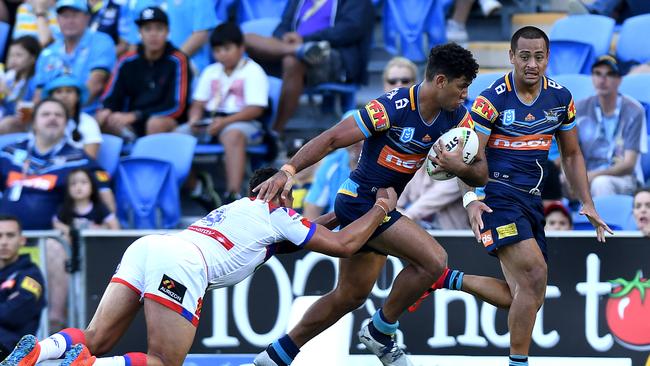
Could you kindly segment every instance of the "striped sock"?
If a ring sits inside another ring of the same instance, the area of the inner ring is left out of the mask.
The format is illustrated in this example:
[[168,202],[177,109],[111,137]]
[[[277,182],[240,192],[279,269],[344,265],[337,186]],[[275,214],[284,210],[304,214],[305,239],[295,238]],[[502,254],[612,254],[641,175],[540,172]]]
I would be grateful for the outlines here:
[[85,344],[85,336],[82,330],[75,328],[66,328],[39,342],[40,347],[41,347],[37,363],[46,360],[52,360],[57,359],[63,356],[65,352],[69,350],[73,345],[78,343]]
[[528,356],[524,355],[510,355],[509,360],[509,366],[528,366]]
[[286,366],[291,364],[297,355],[300,351],[296,345],[291,339],[288,335],[284,335],[284,336],[277,340],[267,347],[267,352],[270,358],[280,366]]
[[454,290],[462,290],[462,283],[464,275],[464,272],[457,270],[451,270],[447,272],[447,275],[444,282],[444,288]]
[[392,323],[388,321],[383,313],[383,311],[381,308],[373,315],[371,324],[377,331],[386,335],[391,336],[396,333],[399,326],[399,321]]

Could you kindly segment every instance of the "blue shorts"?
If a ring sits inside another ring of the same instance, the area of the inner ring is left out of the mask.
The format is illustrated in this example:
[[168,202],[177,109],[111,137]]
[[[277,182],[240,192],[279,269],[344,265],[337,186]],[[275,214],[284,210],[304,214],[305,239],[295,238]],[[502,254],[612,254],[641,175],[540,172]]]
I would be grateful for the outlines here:
[[[376,187],[362,187],[355,182],[348,178],[341,186],[337,193],[334,209],[337,219],[342,228],[348,225],[368,212],[374,205],[376,201]],[[385,221],[374,231],[370,238],[371,239],[382,233],[397,221],[403,215],[396,210],[392,210],[387,217],[386,215]],[[386,254],[366,245],[359,251],[373,251],[382,254]]]
[[546,260],[547,258],[547,250],[544,230],[545,222],[541,197],[532,195],[497,183],[489,183],[485,189],[486,197],[483,202],[492,209],[492,213],[483,212],[482,217],[484,228],[481,234],[481,241],[488,253],[495,256],[499,248],[528,239],[534,238]]

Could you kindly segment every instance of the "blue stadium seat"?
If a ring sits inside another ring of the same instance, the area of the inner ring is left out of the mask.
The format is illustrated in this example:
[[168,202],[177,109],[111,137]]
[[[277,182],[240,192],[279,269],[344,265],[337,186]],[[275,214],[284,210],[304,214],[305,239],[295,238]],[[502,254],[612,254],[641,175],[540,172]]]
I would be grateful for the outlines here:
[[650,14],[643,14],[626,19],[621,27],[616,47],[617,56],[622,62],[635,61],[641,63],[650,61],[650,37],[647,36],[647,33],[650,28]]
[[8,23],[0,21],[0,60],[5,58],[4,57],[4,51],[7,43],[10,37],[10,26]]
[[240,26],[243,33],[252,33],[268,37],[272,36],[273,32],[277,27],[281,20],[280,18],[267,18],[252,19],[241,23]]
[[592,65],[595,59],[595,57],[592,45],[583,42],[563,40],[552,40],[550,43],[550,52],[551,56],[549,60],[548,71],[548,75],[573,74],[590,74]]
[[[646,184],[650,184],[650,152],[646,153],[641,155],[641,164],[644,175],[644,177]],[[648,142],[648,150],[650,151],[650,136],[649,134],[647,138]]]
[[[277,114],[281,90],[282,84],[282,80],[275,77],[268,77],[269,85],[269,96],[270,108],[261,120],[267,130],[269,129]],[[198,144],[195,149],[195,154],[202,155],[220,155],[224,153],[224,147],[220,144]],[[266,155],[269,151],[268,146],[264,144],[247,146],[247,153],[251,155]]]
[[236,0],[213,0],[215,3],[215,12],[217,16],[217,18],[220,24],[221,23],[227,21],[229,17],[230,7],[234,4]]
[[610,195],[606,196],[598,196],[593,199],[597,211],[603,220],[613,229],[618,228],[618,230],[636,230],[636,226],[632,215],[633,205],[633,197],[629,195]]
[[115,181],[115,193],[117,205],[117,216],[123,228],[146,229],[173,229],[177,227],[180,220],[181,209],[180,204],[179,189],[176,182],[172,164],[161,160],[145,158],[127,158],[122,160],[118,166]]
[[269,17],[274,17],[281,18],[282,15],[287,3],[287,0],[239,0],[238,15],[238,19],[239,23],[254,19]]
[[[384,6],[384,47],[390,53],[395,55],[399,54],[413,61],[418,62],[426,60],[429,47],[446,42],[445,23],[445,15],[444,10],[452,2],[448,0],[386,0]],[[427,35],[426,53],[423,35]]]
[[123,144],[123,139],[120,137],[108,134],[102,134],[102,142],[99,149],[96,160],[99,165],[105,170],[106,170],[111,177],[113,177],[119,163]]
[[477,75],[477,76],[470,85],[468,89],[468,93],[466,105],[470,108],[476,98],[496,80],[505,74],[498,72],[493,72],[491,73],[481,73]]
[[573,15],[557,20],[551,29],[549,37],[551,41],[558,40],[578,41],[592,45],[596,57],[608,53],[615,25],[614,19],[604,16],[598,15],[587,14],[583,15]]
[[174,133],[159,133],[138,138],[135,142],[129,156],[133,158],[147,158],[156,159],[168,162],[173,165],[173,171],[178,186],[180,187],[189,173],[191,166],[195,148],[197,142],[195,137],[186,134]]
[[619,89],[621,93],[626,94],[634,98],[640,102],[650,105],[650,74],[630,74],[632,75],[627,75],[623,78]]
[[573,97],[574,101],[579,101],[584,99],[590,96],[595,95],[595,89],[594,89],[591,77],[583,74],[564,74],[562,75],[558,75],[552,78],[554,80],[561,85],[566,88],[570,91]]
[[8,145],[22,140],[28,137],[28,133],[24,132],[17,132],[19,133],[0,134],[0,149],[1,149]]

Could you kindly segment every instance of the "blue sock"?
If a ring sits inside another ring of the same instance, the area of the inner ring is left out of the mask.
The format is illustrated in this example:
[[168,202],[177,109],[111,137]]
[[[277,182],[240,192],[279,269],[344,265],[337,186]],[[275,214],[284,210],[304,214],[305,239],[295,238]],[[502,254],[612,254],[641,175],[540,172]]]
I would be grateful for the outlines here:
[[392,337],[396,332],[399,326],[399,321],[392,323],[388,322],[385,317],[381,308],[373,316],[370,324],[369,325],[369,330],[371,334],[375,339],[384,344],[388,344],[392,341]]
[[509,360],[509,366],[528,366],[528,356],[524,355],[510,355]]
[[290,365],[300,351],[296,345],[291,339],[288,335],[284,335],[284,336],[277,340],[267,347],[267,352],[272,360],[276,362],[280,366],[285,366]]
[[450,270],[448,272],[444,282],[444,288],[454,290],[461,290],[462,288],[462,283],[464,275],[464,272],[457,270]]

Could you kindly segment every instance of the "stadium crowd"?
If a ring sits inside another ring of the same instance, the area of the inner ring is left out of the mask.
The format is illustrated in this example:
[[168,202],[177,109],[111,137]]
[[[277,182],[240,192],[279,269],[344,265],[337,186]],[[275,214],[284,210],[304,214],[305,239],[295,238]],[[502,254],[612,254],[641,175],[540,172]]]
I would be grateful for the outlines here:
[[[2,147],[0,154],[0,215],[0,231],[1,239],[8,224],[16,237],[14,247],[23,246],[19,230],[61,230],[62,236],[48,240],[48,290],[41,291],[42,278],[35,274],[20,282],[22,299],[27,298],[39,307],[48,304],[50,332],[66,327],[67,275],[64,271],[71,231],[90,228],[119,229],[124,222],[115,215],[120,204],[113,195],[114,178],[99,158],[107,134],[117,136],[128,146],[145,136],[172,132],[194,136],[200,144],[222,144],[224,168],[196,166],[182,188],[208,211],[246,195],[247,167],[254,157],[246,155],[250,146],[265,146],[272,152],[265,162],[280,166],[311,136],[301,136],[297,145],[285,135],[287,122],[294,116],[304,92],[326,83],[351,86],[366,83],[375,11],[371,0],[287,1],[278,24],[267,35],[244,32],[230,13],[229,21],[220,20],[213,0],[137,0],[121,3],[111,0],[24,0],[5,17],[13,20],[0,86],[0,134],[28,133]],[[631,67],[634,74],[644,72],[643,59],[633,65],[602,53],[589,68],[593,87],[592,96],[575,101],[577,127],[594,200],[618,195],[627,196],[632,206],[609,208],[630,213],[635,221],[620,226],[610,225],[614,230],[638,230],[650,238],[650,173],[642,167],[642,156],[648,153],[648,119],[650,106],[620,92],[620,84]],[[433,181],[422,167],[416,174],[397,203],[399,211],[427,229],[457,230],[470,228],[456,180]],[[317,167],[305,170],[295,177],[294,208],[310,220],[333,210],[336,193],[358,162],[362,142],[331,153]],[[543,193],[547,230],[584,229],[587,222],[578,215],[579,203],[561,172],[557,145],[550,152],[549,176]],[[415,63],[399,55],[386,63],[382,76],[384,92],[417,84],[423,79]],[[474,0],[457,0],[446,26],[448,40],[467,42],[465,25]],[[499,11],[501,3],[495,0],[477,1],[485,17]],[[2,267],[23,265],[24,258],[12,255]],[[0,333],[3,348],[10,350],[15,339]],[[282,79],[276,96],[272,90],[269,76]],[[589,6],[585,11],[599,14],[605,12]],[[33,317],[24,321],[32,327]]]

